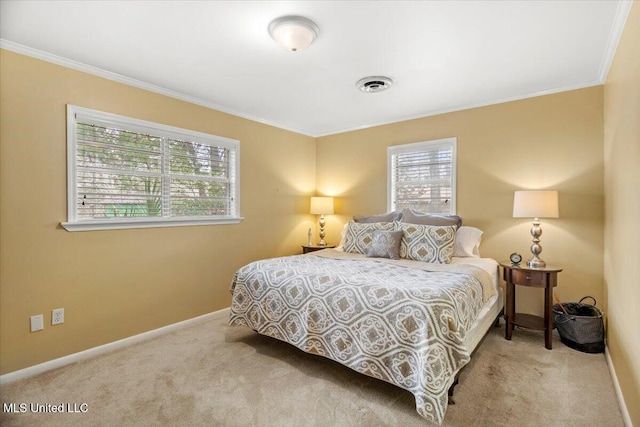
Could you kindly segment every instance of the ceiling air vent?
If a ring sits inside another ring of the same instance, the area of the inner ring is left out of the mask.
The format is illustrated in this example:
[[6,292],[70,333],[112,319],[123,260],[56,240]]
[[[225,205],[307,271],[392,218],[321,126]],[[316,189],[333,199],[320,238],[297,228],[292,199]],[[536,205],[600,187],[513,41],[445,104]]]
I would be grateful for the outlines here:
[[382,76],[371,76],[359,80],[355,85],[362,91],[371,93],[380,92],[390,88],[393,82],[390,78]]

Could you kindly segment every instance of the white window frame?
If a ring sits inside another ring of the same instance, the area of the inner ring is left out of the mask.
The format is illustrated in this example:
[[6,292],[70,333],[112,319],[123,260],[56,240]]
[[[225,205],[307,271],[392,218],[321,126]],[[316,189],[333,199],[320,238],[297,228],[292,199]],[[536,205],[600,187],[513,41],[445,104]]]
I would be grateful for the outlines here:
[[450,149],[452,154],[451,165],[451,199],[449,205],[449,212],[441,212],[444,214],[456,215],[456,201],[457,193],[456,189],[457,161],[456,151],[457,147],[457,138],[455,137],[440,139],[387,147],[387,210],[390,212],[397,210],[396,200],[396,191],[394,179],[394,156],[398,154],[446,149]]
[[[236,224],[244,219],[239,215],[240,209],[240,142],[236,140],[199,132],[156,123],[89,109],[71,105],[67,105],[67,201],[68,214],[67,222],[60,223],[67,231],[81,231],[182,226],[221,224]],[[76,131],[78,122],[118,128],[127,131],[196,142],[231,149],[234,153],[231,167],[230,186],[231,198],[230,215],[169,217],[171,216],[137,218],[133,217],[127,218],[122,217],[86,220],[77,218],[77,204],[78,200],[77,181],[77,154]]]

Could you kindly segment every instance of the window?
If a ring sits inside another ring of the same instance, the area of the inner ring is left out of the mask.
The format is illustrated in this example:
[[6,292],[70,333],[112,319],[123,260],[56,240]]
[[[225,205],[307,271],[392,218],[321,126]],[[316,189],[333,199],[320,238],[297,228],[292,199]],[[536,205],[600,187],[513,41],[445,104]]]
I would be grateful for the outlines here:
[[456,152],[456,138],[447,138],[438,140],[388,147],[388,210],[393,211],[408,208],[427,213],[456,214],[455,202]]
[[239,141],[68,105],[67,113],[68,222],[62,224],[68,231],[234,223],[239,221]]

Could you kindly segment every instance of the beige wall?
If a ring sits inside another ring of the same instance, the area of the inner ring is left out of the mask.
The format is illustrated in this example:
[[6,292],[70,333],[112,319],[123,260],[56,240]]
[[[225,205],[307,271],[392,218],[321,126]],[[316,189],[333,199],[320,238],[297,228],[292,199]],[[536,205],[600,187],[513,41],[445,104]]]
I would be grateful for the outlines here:
[[604,105],[605,119],[604,126],[605,195],[605,285],[608,301],[607,345],[633,424],[640,427],[640,253],[638,242],[640,235],[640,45],[640,5],[635,3],[632,7],[604,87]]
[[[637,405],[640,383],[639,285],[639,254],[632,237],[638,237],[640,158],[638,48],[640,11],[634,5],[605,88],[596,87],[451,113],[314,139],[2,50],[0,56],[0,374],[9,372],[229,306],[228,284],[236,268],[254,259],[296,253],[316,219],[307,215],[309,194],[335,195],[337,215],[327,217],[329,243],[338,243],[342,226],[353,215],[386,211],[386,146],[457,136],[458,140],[458,212],[466,223],[484,229],[482,254],[504,260],[512,251],[529,254],[529,221],[511,218],[513,190],[531,188],[551,188],[560,190],[560,219],[543,220],[543,260],[564,267],[556,294],[570,302],[588,294],[595,296],[608,313],[608,345],[634,424],[640,424]],[[58,225],[66,219],[65,107],[67,103],[241,140],[241,213],[246,219],[239,225],[230,225],[68,233]],[[517,296],[520,311],[541,313],[541,292],[524,288]],[[45,331],[28,333],[28,316],[45,313]],[[51,308],[65,307],[65,324],[50,327]]]
[[[299,253],[308,227],[313,226],[315,219],[307,214],[309,197],[315,190],[315,139],[219,112],[7,51],[0,50],[0,77],[0,370],[3,374],[230,306],[228,286],[235,270],[243,264],[259,258]],[[241,215],[246,218],[241,224],[67,233],[58,223],[66,220],[66,170],[65,107],[66,103],[241,140]],[[29,315],[45,314],[45,330],[37,333],[29,333]],[[51,309],[65,307],[65,324],[50,326]]]
[[[481,228],[484,232],[481,254],[505,261],[511,252],[517,251],[528,258],[531,240],[529,219],[512,218],[513,192],[519,189],[559,189],[560,218],[542,220],[542,257],[548,263],[564,267],[556,293],[564,301],[575,301],[585,295],[592,295],[601,303],[603,299],[603,103],[603,90],[601,86],[467,110],[319,138],[317,142],[317,183],[319,192],[336,195],[342,200],[341,216],[330,217],[328,235],[335,240],[339,238],[341,226],[355,214],[372,214],[386,211],[386,146],[457,136],[457,213],[462,216],[465,224]],[[520,311],[542,314],[542,295],[541,290],[518,287],[517,304]]]

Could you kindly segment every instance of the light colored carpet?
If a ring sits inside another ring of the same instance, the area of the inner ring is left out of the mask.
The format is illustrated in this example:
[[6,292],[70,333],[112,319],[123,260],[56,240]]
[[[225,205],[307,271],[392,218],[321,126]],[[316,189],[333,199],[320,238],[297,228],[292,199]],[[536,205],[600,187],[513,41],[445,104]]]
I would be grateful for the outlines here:
[[[306,354],[287,344],[259,335],[244,327],[227,327],[225,317],[219,317],[104,355],[0,387],[2,403],[87,404],[87,413],[0,413],[1,426],[157,426],[421,426],[432,425],[416,413],[412,394],[394,386],[356,373],[322,357]],[[517,329],[511,342],[503,339],[504,327],[493,328],[463,373],[455,392],[456,405],[449,405],[443,426],[624,426],[604,355],[581,353],[565,347],[555,335],[553,351],[545,350],[542,333]]]

